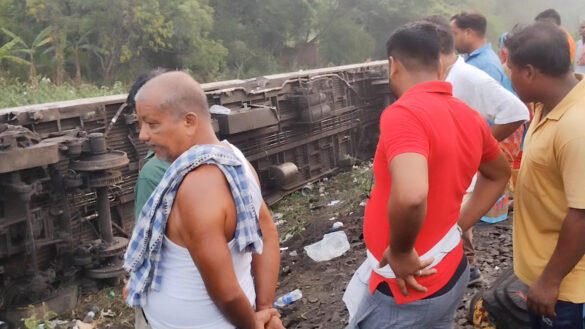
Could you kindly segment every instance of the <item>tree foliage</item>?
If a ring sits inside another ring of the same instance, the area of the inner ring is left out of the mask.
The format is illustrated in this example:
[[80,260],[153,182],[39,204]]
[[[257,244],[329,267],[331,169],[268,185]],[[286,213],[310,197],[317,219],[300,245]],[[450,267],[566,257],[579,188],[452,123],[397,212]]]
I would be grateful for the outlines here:
[[563,23],[571,32],[576,26],[577,15],[585,15],[585,3],[581,0],[565,0],[554,4],[546,0],[531,0],[524,2],[495,0],[182,0],[0,0],[0,75],[10,79],[38,81],[37,74],[48,78],[57,85],[65,84],[81,86],[85,83],[111,85],[116,81],[130,82],[140,73],[156,67],[188,70],[201,81],[241,78],[293,70],[352,63],[385,58],[385,41],[394,29],[407,22],[429,14],[440,14],[448,17],[461,9],[480,9],[488,18],[488,38],[494,43],[500,33],[510,29],[514,24],[530,22],[539,11],[554,5],[563,17]]

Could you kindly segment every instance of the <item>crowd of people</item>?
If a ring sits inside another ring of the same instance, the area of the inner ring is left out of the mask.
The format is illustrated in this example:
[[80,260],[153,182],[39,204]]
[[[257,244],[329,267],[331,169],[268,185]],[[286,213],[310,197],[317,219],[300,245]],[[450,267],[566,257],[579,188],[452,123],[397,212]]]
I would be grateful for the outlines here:
[[[575,42],[561,25],[560,15],[551,9],[537,15],[533,24],[515,27],[500,38],[499,56],[486,40],[487,20],[480,12],[462,11],[448,19],[435,15],[402,26],[391,35],[387,42],[389,88],[398,99],[381,113],[379,139],[373,162],[374,184],[365,207],[363,229],[367,255],[350,280],[343,298],[349,312],[348,328],[452,328],[455,312],[468,285],[483,281],[474,253],[471,228],[478,222],[493,223],[507,218],[513,192],[513,226],[514,272],[529,288],[526,300],[532,328],[562,328],[583,329],[585,296],[585,88],[585,19],[580,24],[581,39]],[[139,136],[151,149],[137,181],[135,192],[136,224],[124,260],[129,279],[125,289],[125,301],[136,309],[136,328],[238,328],[242,329],[283,328],[278,311],[272,307],[279,268],[279,249],[277,231],[262,196],[257,175],[240,150],[227,141],[218,139],[213,131],[206,97],[199,84],[185,72],[156,70],[139,77],[128,95],[127,104],[135,108],[141,124]]]

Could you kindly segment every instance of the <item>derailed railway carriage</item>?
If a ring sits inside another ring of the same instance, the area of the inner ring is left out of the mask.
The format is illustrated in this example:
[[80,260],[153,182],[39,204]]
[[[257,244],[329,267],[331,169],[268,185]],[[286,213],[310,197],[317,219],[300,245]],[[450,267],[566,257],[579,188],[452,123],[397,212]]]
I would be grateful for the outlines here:
[[[27,305],[44,303],[46,308],[59,312],[74,307],[78,294],[98,287],[101,280],[114,280],[122,275],[122,257],[133,227],[133,188],[148,147],[138,139],[139,127],[136,113],[124,106],[126,95],[119,95],[46,104],[0,109],[0,320],[18,321],[28,310]],[[309,182],[330,174],[342,167],[351,165],[354,159],[368,159],[373,155],[378,135],[378,120],[381,110],[393,100],[388,87],[386,61],[368,63],[274,75],[245,80],[235,80],[204,84],[217,135],[240,148],[259,174],[265,200],[272,203]]]

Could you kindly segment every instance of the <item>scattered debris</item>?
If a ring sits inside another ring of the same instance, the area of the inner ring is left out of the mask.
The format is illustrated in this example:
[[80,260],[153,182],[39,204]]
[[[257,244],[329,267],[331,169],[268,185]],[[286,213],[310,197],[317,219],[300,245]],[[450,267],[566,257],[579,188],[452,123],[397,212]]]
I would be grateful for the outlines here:
[[75,326],[74,324],[73,329],[91,329],[95,328],[95,325],[91,323],[85,323],[79,320],[78,319],[75,323]]
[[304,249],[309,257],[315,261],[319,262],[323,261],[327,261],[340,256],[346,252],[350,249],[350,245],[346,235],[344,231],[335,231],[337,232],[329,233],[324,235],[323,239],[315,243],[304,247]]
[[294,257],[298,256],[298,254],[296,250],[292,251],[288,254],[292,257]]
[[288,233],[283,237],[285,238],[282,238],[280,242],[283,243],[289,240],[293,237],[293,234],[289,233]]
[[301,188],[301,194],[304,196],[308,196],[312,194],[313,190],[313,188],[312,184],[307,184]]
[[275,222],[275,226],[277,226],[277,227],[287,222],[284,220],[277,220],[279,221]]
[[360,202],[359,206],[361,207],[365,207],[366,203],[366,201],[361,201],[363,202]]
[[103,311],[103,309],[100,315],[102,317],[108,317],[112,318],[116,316],[116,313],[114,312],[110,309],[106,310],[108,311]]
[[273,220],[277,221],[283,218],[284,215],[281,213],[274,213],[272,216]]
[[334,206],[342,202],[339,200],[333,200],[329,202],[328,205],[329,206]]
[[288,250],[289,247],[282,247],[281,246],[280,251],[284,251]]
[[282,307],[293,302],[302,298],[302,293],[300,289],[296,289],[286,294],[281,296],[274,302],[274,306],[277,307]]
[[329,221],[333,221],[337,218],[336,217],[333,217],[329,218]]
[[91,311],[88,311],[85,316],[83,320],[84,323],[89,323],[93,322],[93,321],[95,317],[95,312]]
[[341,222],[340,221],[336,222],[332,225],[331,230],[335,230],[343,227],[345,225]]

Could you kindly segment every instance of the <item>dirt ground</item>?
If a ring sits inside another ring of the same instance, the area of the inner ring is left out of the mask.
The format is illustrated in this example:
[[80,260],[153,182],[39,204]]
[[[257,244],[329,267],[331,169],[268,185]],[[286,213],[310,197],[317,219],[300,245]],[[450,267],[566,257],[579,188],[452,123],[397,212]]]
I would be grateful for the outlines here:
[[[312,193],[304,195],[300,192],[296,192],[271,207],[275,221],[278,226],[282,249],[280,274],[276,297],[298,288],[304,293],[302,299],[280,308],[283,322],[287,329],[308,328],[338,329],[346,327],[348,314],[342,299],[345,288],[354,271],[361,263],[366,255],[361,228],[364,205],[371,182],[371,168],[369,164],[354,166],[351,171],[342,173],[311,185]],[[476,226],[474,234],[478,262],[485,280],[489,284],[506,268],[512,265],[511,227],[510,220],[493,225]],[[82,318],[93,304],[105,311],[110,310],[110,316],[97,316],[93,324],[98,328],[133,328],[133,310],[124,305],[121,296],[121,286],[108,288],[84,298],[69,319]],[[330,232],[333,224],[338,221],[343,223],[342,229],[346,234],[350,243],[350,250],[341,256],[330,261],[316,262],[309,258],[304,251],[303,247],[321,239],[325,233]],[[469,299],[483,287],[479,285],[467,289],[464,300],[458,310],[453,328],[460,329],[474,328],[466,319]]]

